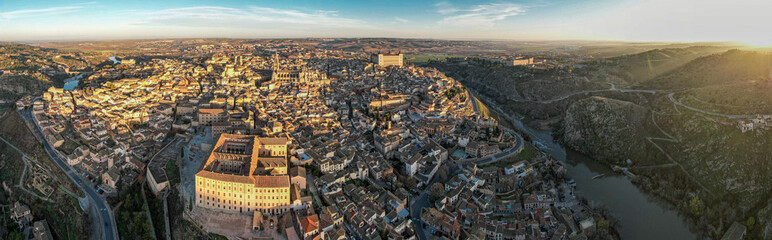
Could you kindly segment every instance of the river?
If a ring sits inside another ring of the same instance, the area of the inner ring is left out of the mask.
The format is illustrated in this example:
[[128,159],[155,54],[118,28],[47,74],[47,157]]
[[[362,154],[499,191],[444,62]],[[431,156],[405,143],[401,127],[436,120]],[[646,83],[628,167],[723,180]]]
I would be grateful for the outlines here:
[[79,75],[69,78],[63,81],[65,82],[63,88],[65,90],[71,90],[75,89],[78,85],[82,77],[82,74],[79,74]]
[[[554,141],[549,131],[538,130],[527,127],[517,119],[511,119],[515,127],[529,134],[535,145],[558,160],[564,162],[570,176],[575,179],[578,192],[592,203],[599,203],[606,207],[620,220],[621,226],[618,230],[623,239],[696,239],[695,235],[690,232],[687,225],[675,210],[669,209],[651,199],[637,188],[626,176],[616,174],[608,167],[597,162],[585,155],[571,150],[567,150],[562,146]],[[605,174],[605,178],[591,179],[599,174]]]
[[114,56],[110,56],[108,57],[112,62],[113,60],[113,64],[117,64],[121,63],[121,60],[119,60]]

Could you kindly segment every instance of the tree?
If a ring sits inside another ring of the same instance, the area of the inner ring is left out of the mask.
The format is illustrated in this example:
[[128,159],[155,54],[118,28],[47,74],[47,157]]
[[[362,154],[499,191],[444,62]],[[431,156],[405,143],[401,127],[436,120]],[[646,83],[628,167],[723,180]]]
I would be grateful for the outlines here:
[[409,189],[415,189],[417,186],[417,180],[414,178],[407,178],[405,181],[405,187],[407,187]]
[[746,227],[747,225],[748,229],[753,229],[754,226],[756,221],[755,222],[755,218],[751,216],[751,217],[748,218],[746,222]]
[[444,194],[445,193],[443,184],[438,182],[434,182],[431,186],[429,190],[429,198],[430,202],[434,202],[441,198]]
[[689,203],[690,208],[693,213],[697,215],[700,215],[703,209],[703,204],[699,197],[695,196]]
[[609,229],[610,225],[609,221],[602,217],[598,219],[598,224],[597,222],[598,228],[603,229]]
[[506,176],[501,178],[500,177],[499,184],[500,188],[504,191],[508,191],[512,189],[514,187],[515,183],[514,178],[510,176]]
[[437,178],[437,181],[442,182],[444,182],[448,180],[450,170],[450,166],[447,165],[449,164],[443,164],[438,170],[435,177]]
[[14,232],[10,232],[7,239],[12,240],[19,240],[24,239],[24,237],[22,233],[18,231],[12,231]]

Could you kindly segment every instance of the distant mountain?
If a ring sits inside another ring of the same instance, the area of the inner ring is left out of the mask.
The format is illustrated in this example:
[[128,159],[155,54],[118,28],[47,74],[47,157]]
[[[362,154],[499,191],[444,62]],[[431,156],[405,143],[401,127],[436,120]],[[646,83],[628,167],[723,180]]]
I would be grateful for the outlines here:
[[772,76],[772,54],[768,54],[749,51],[731,50],[720,54],[716,54],[696,59],[671,72],[642,83],[642,87],[661,89],[701,88],[716,85],[730,85],[758,81],[768,81]]
[[686,48],[674,48],[656,49],[638,53],[597,60],[589,63],[587,68],[578,70],[579,74],[585,75],[589,78],[598,81],[607,81],[624,86],[633,86],[649,80],[669,72],[686,64],[695,59],[708,55],[722,52],[730,49],[729,47],[711,46],[695,46]]

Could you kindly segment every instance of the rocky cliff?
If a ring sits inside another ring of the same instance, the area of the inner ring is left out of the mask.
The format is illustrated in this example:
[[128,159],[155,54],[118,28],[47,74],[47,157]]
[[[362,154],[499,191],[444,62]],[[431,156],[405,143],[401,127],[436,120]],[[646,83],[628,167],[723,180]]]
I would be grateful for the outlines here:
[[570,105],[566,112],[563,123],[562,140],[568,146],[578,151],[611,163],[639,156],[645,151],[645,139],[639,136],[644,131],[644,127],[648,114],[646,108],[630,102],[600,97],[590,97],[577,101]]

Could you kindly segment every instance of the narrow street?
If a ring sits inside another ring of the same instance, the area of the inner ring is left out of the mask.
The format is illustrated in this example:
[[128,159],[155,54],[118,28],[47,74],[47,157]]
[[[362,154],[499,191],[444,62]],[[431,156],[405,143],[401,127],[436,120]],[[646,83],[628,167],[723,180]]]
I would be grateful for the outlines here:
[[[410,215],[414,223],[415,232],[419,239],[428,239],[424,225],[421,221],[421,217],[422,209],[432,207],[428,197],[428,192],[432,184],[436,182],[437,178],[432,178],[432,179],[426,186],[426,187],[410,205]],[[519,153],[523,148],[523,138],[518,133],[511,129],[500,126],[503,129],[510,132],[517,138],[515,146],[499,153],[476,160],[474,164],[482,165],[492,163]],[[474,97],[468,89],[469,100],[474,103],[472,104],[475,114],[479,115],[480,113]],[[468,163],[459,164],[457,168],[452,171],[448,176],[453,176],[458,174],[466,167]]]

